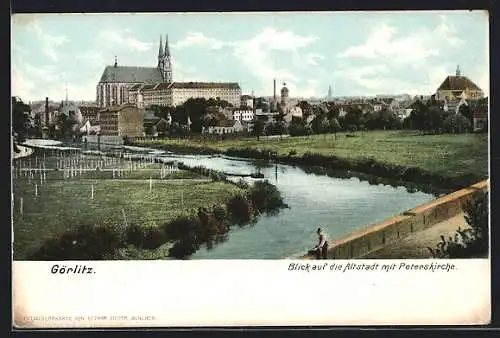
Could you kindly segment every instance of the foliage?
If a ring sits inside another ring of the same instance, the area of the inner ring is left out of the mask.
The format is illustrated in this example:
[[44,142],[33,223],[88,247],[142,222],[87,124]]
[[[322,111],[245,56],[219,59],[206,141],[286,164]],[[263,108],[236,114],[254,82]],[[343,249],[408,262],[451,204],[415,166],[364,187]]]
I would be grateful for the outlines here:
[[256,119],[254,122],[253,126],[252,133],[253,136],[257,136],[257,140],[259,140],[260,136],[262,136],[265,127],[265,123],[264,121],[260,119]]
[[472,125],[473,123],[473,112],[469,105],[467,104],[461,104],[459,108],[458,113],[465,117],[470,124]]
[[270,183],[266,180],[267,181],[256,181],[250,189],[249,193],[249,197],[255,209],[259,211],[259,213],[266,213],[270,214],[275,213],[285,206],[280,192],[276,186]]
[[465,219],[469,227],[462,229],[459,227],[454,236],[449,236],[448,240],[443,236],[441,236],[441,241],[436,248],[428,248],[431,254],[435,258],[483,258],[488,257],[489,240],[488,225],[488,192],[478,192],[471,201],[467,202],[464,207]]
[[227,204],[229,212],[233,222],[241,226],[249,222],[252,218],[252,207],[250,202],[245,196],[241,195],[236,195],[231,198]]
[[449,114],[443,111],[441,107],[431,101],[429,104],[426,104],[419,100],[420,101],[416,101],[413,107],[414,108],[405,124],[417,129],[423,132],[439,132],[443,127],[443,123]]
[[444,120],[443,125],[443,131],[447,132],[448,133],[458,134],[467,132],[471,130],[471,125],[470,121],[466,117],[459,113],[457,114],[452,114],[450,115]]
[[29,122],[29,117],[28,115],[31,110],[28,104],[25,104],[20,98],[12,96],[11,100],[11,104],[12,124],[12,131],[16,134],[15,141],[20,142],[24,142],[27,135],[30,123]]
[[28,258],[34,260],[58,260],[62,259],[69,260],[102,260],[113,256],[116,250],[125,246],[125,240],[121,231],[114,225],[99,225],[101,226],[83,224],[54,237],[47,241],[36,251]]
[[265,129],[266,135],[280,135],[287,134],[287,128],[286,124],[282,121],[278,121],[273,123],[268,124],[266,128]]

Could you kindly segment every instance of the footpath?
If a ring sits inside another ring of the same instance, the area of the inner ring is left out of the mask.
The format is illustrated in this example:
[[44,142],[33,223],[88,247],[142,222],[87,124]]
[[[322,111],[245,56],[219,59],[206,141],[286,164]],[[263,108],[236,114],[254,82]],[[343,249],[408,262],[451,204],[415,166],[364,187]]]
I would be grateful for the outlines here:
[[441,240],[441,234],[447,239],[455,234],[459,226],[461,229],[468,227],[463,212],[453,217],[421,231],[416,232],[407,237],[403,240],[392,243],[379,250],[359,258],[366,259],[411,259],[432,258],[428,249],[428,247],[435,248]]

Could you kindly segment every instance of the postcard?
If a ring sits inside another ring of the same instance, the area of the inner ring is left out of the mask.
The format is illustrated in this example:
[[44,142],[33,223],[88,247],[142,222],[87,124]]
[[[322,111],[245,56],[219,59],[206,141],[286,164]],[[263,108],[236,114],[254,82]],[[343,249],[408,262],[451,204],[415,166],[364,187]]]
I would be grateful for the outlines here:
[[11,19],[12,95],[11,177],[13,326],[17,329],[135,327],[171,327],[433,325],[466,325],[489,324],[491,314],[489,166],[489,17],[486,11],[291,12],[46,14],[14,14]]

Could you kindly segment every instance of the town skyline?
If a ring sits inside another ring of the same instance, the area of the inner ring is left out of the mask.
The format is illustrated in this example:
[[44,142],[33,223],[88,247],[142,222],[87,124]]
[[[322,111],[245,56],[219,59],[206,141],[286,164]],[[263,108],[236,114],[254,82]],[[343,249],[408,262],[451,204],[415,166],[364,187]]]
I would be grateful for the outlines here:
[[[16,14],[12,20],[12,94],[28,101],[37,101],[48,97],[56,102],[66,99],[66,86],[69,100],[96,100],[96,86],[105,67],[114,63],[115,55],[120,66],[156,66],[160,35],[168,37],[172,55],[173,81],[239,82],[244,94],[254,93],[258,96],[272,96],[274,78],[280,87],[286,82],[291,97],[326,97],[331,85],[333,97],[411,94],[432,94],[447,75],[453,75],[457,66],[488,95],[489,91],[488,40],[487,16],[482,11],[411,12],[369,13],[365,12],[259,13],[204,14],[198,13],[170,14],[100,14],[86,15]],[[341,30],[350,34],[331,33]]]

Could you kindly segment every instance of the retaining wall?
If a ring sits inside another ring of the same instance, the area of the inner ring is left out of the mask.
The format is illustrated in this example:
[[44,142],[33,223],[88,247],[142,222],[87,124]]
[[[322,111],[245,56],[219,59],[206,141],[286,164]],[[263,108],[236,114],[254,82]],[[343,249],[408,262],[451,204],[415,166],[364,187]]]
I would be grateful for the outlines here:
[[[391,243],[404,239],[412,233],[426,229],[440,222],[455,216],[462,212],[464,203],[470,200],[476,192],[488,190],[488,180],[485,180],[432,201],[407,211],[382,222],[358,231],[338,240],[329,242],[328,259],[351,259],[360,258],[370,253],[380,249]],[[304,255],[302,259],[314,259],[313,255]]]

